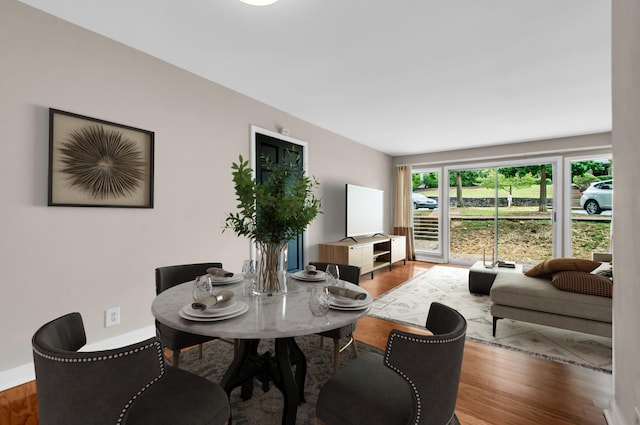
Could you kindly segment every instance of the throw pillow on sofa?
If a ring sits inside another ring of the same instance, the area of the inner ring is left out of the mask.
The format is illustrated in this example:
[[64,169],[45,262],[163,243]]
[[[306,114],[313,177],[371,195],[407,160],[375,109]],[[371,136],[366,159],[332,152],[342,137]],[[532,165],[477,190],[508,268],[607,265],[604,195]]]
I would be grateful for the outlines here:
[[612,297],[613,283],[609,278],[596,274],[592,274],[588,272],[572,271],[562,271],[553,273],[551,284],[561,290],[605,297]]
[[588,273],[597,268],[601,263],[596,261],[572,258],[555,258],[553,259],[546,260],[538,264],[526,272],[525,275],[532,277],[542,277],[551,278],[554,272],[569,271],[575,271],[586,272]]

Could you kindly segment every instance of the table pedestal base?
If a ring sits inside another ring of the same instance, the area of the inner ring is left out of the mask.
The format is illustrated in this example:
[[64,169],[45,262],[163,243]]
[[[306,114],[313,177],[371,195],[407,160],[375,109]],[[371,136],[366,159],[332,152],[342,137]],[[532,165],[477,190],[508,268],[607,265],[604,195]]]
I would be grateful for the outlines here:
[[[272,382],[281,391],[284,399],[284,407],[282,425],[291,425],[295,424],[298,404],[304,402],[304,384],[306,377],[306,358],[293,337],[275,339],[275,356],[269,352],[258,354],[259,339],[239,340],[234,359],[222,378],[221,385],[228,395],[237,387],[242,386],[241,396],[244,401],[252,397],[254,379],[255,377],[261,382],[263,391],[268,391]],[[295,366],[295,376],[293,371]]]

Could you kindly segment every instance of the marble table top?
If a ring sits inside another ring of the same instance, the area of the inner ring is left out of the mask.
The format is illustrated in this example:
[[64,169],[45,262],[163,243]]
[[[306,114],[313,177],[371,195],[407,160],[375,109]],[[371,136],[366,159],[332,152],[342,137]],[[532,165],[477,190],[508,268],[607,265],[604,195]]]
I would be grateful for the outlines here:
[[[228,289],[234,292],[234,299],[246,303],[249,307],[247,312],[239,316],[219,321],[193,321],[182,318],[178,313],[181,308],[192,303],[192,291],[193,281],[184,283],[171,288],[158,295],[152,303],[151,312],[158,321],[175,329],[200,335],[238,339],[284,338],[313,334],[342,327],[366,315],[371,306],[371,301],[366,308],[355,310],[339,310],[331,308],[325,316],[314,316],[308,306],[312,287],[319,285],[327,285],[327,282],[312,282],[300,281],[288,276],[287,281],[287,293],[279,295],[252,295],[243,282],[215,287],[216,290]],[[363,289],[345,281],[346,288]],[[367,300],[372,301],[371,297],[367,294]]]

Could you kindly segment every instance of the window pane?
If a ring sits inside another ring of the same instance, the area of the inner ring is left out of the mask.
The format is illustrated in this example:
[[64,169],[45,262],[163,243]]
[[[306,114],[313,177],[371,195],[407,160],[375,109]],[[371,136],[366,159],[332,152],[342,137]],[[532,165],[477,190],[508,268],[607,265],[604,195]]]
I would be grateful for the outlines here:
[[553,244],[552,201],[551,164],[464,170],[450,173],[451,193],[450,222],[450,259],[467,262],[485,259],[487,263],[493,260],[514,261],[520,264],[533,265],[552,256]]
[[612,211],[613,201],[613,180],[611,174],[611,160],[606,158],[598,158],[590,160],[574,161],[571,164],[572,183],[571,190],[572,195],[571,256],[576,258],[591,259],[592,252],[610,252]]

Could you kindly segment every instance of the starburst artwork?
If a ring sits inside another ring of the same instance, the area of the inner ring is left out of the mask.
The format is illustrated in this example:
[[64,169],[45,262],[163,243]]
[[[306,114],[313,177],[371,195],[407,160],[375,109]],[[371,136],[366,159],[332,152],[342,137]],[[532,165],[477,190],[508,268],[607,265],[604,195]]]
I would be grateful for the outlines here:
[[93,198],[100,199],[118,198],[123,196],[130,195],[141,186],[144,175],[144,163],[141,152],[132,141],[124,137],[121,133],[111,130],[106,130],[101,126],[96,125],[77,130],[72,132],[68,142],[63,143],[60,150],[63,155],[61,160],[65,165],[61,172],[67,173],[70,184],[80,190],[90,193]]
[[146,131],[51,109],[50,149],[50,174],[49,205],[90,206],[152,207],[153,141],[153,133]]

